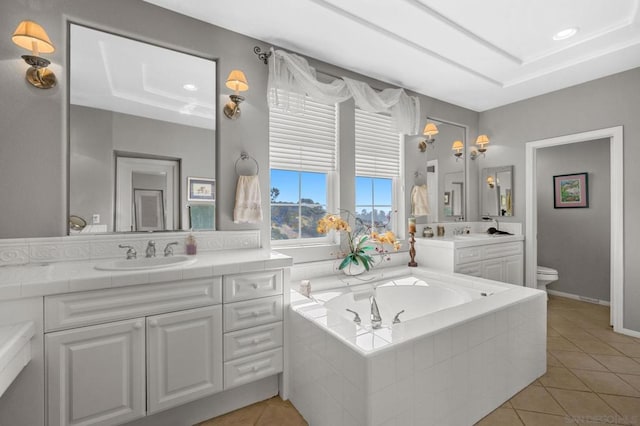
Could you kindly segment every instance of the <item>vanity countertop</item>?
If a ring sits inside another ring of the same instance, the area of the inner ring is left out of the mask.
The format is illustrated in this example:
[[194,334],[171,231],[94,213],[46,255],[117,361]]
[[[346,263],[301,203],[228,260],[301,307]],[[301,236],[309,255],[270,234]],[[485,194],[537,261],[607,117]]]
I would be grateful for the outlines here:
[[446,248],[457,248],[478,246],[492,244],[496,244],[520,241],[524,241],[524,235],[492,235],[477,233],[470,233],[472,234],[460,235],[452,235],[441,237],[434,237],[430,238],[420,237],[416,237],[416,243],[418,246],[423,245],[428,245]]
[[215,251],[203,252],[195,256],[196,261],[190,264],[166,267],[158,269],[130,271],[103,271],[94,269],[96,265],[111,259],[90,260],[29,264],[25,265],[0,267],[0,300],[12,299],[108,288],[197,278],[246,272],[255,272],[267,269],[292,266],[292,258],[277,252],[263,249],[248,249],[244,250]]

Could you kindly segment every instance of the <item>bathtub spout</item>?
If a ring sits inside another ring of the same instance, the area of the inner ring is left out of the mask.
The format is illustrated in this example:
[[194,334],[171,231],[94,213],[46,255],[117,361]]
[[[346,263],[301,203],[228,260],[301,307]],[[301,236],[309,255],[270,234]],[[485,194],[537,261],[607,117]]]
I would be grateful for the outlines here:
[[382,322],[377,303],[375,297],[371,296],[370,300],[371,302],[371,324],[373,329],[377,329],[381,328]]

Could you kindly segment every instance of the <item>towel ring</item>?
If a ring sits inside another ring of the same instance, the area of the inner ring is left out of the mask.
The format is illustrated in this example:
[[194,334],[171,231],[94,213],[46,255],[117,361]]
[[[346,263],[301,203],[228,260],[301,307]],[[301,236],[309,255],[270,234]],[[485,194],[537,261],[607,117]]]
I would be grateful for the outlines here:
[[417,184],[422,184],[419,182],[423,182],[423,184],[426,184],[426,180],[424,174],[419,171],[415,171],[414,174],[414,184],[419,185]]
[[252,175],[258,175],[259,173],[259,164],[256,159],[250,156],[247,152],[243,151],[242,151],[240,155],[240,158],[237,159],[235,163],[235,168],[236,174],[240,176],[243,175],[238,169],[239,163],[241,161],[252,160],[255,164],[256,168],[256,172]]

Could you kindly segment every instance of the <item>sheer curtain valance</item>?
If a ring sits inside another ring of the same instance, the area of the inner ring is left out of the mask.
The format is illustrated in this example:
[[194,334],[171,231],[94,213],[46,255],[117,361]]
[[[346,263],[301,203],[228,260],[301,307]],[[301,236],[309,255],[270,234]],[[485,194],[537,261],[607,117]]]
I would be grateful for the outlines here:
[[393,119],[399,133],[406,134],[417,134],[419,129],[420,111],[420,106],[418,97],[408,96],[403,89],[387,89],[377,92],[367,84],[363,82],[344,77],[326,83],[318,80],[315,69],[309,65],[305,58],[279,50],[272,49],[273,54],[270,59],[268,90],[270,108],[275,108],[289,110],[304,109],[304,104],[298,96],[295,100],[283,93],[294,93],[308,96],[321,103],[330,104],[340,103],[348,99],[353,98],[357,107],[370,112],[389,113]]

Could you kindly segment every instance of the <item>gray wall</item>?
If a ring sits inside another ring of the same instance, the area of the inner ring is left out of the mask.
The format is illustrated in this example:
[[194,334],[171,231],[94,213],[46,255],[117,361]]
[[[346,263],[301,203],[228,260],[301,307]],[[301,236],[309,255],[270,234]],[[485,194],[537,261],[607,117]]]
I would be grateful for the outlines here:
[[640,95],[640,67],[625,72],[481,113],[479,125],[480,130],[491,138],[491,143],[482,167],[514,164],[515,204],[515,216],[510,220],[518,222],[526,222],[524,193],[525,189],[525,142],[622,125],[624,129],[624,265],[624,312],[623,327],[640,332],[640,311],[636,308],[640,303],[640,247],[636,242],[640,237],[640,222],[635,219],[640,208],[640,198],[635,184],[640,181],[640,170],[635,163],[640,156]]
[[[538,242],[538,264],[559,270],[559,280],[549,285],[549,289],[606,301],[610,300],[610,145],[609,138],[591,141],[537,149],[537,164]],[[554,195],[553,176],[557,175],[588,172],[589,208],[554,208]]]

